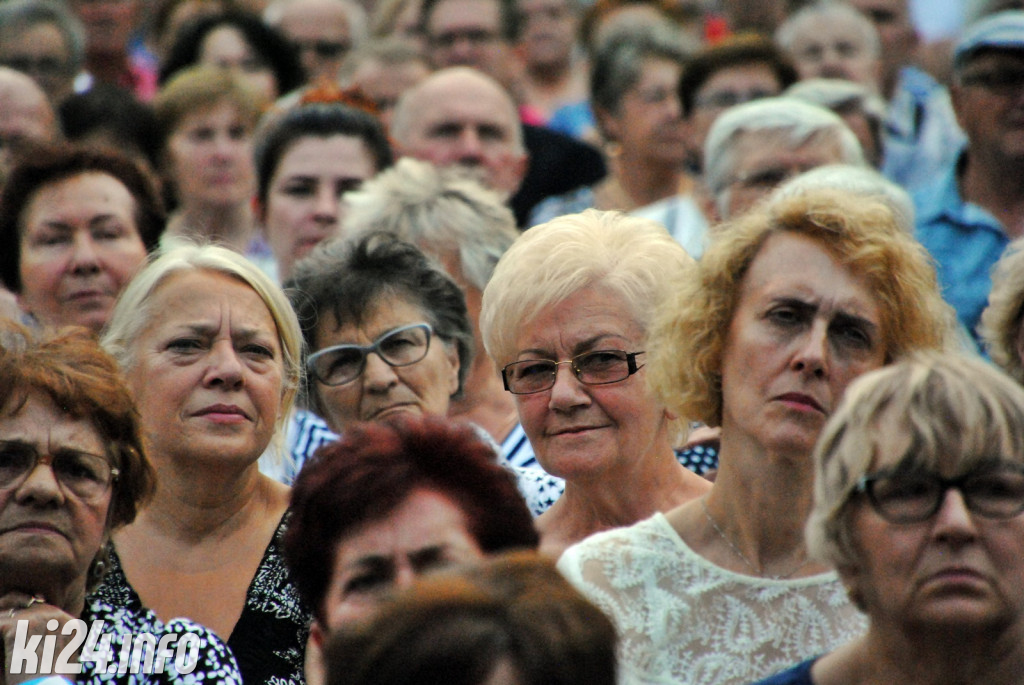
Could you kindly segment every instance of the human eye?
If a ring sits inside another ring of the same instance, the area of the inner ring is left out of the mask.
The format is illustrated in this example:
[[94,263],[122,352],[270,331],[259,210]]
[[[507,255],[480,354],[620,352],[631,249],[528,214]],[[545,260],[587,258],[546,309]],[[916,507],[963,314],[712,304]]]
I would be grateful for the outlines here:
[[94,240],[103,241],[110,241],[117,240],[124,236],[126,232],[125,227],[116,221],[107,221],[96,225],[92,229],[91,233]]
[[860,47],[852,42],[839,42],[836,46],[836,52],[843,57],[852,57],[857,56],[860,52]]
[[63,450],[54,455],[53,468],[56,474],[65,482],[80,482],[87,481],[102,484],[105,480],[104,471],[104,465],[98,456],[72,450]]
[[552,372],[553,362],[545,360],[538,360],[536,361],[526,361],[520,362],[510,365],[513,377],[519,379],[533,379],[547,375]]
[[796,325],[802,322],[804,318],[798,308],[792,305],[786,304],[780,304],[769,309],[766,313],[766,318],[771,322],[777,325],[786,327]]
[[215,132],[213,128],[209,126],[196,126],[189,130],[187,134],[188,139],[195,143],[203,143],[212,141],[215,136]]
[[0,484],[3,484],[19,476],[30,468],[35,458],[35,451],[33,447],[25,443],[14,441],[0,441]]
[[618,350],[602,350],[588,353],[577,358],[577,366],[583,371],[598,372],[618,367],[625,362],[625,352]]
[[870,492],[873,499],[882,510],[896,517],[914,517],[929,510],[938,496],[941,487],[934,477],[924,473],[901,473],[882,477],[875,480]]
[[391,574],[382,569],[371,569],[364,571],[358,572],[350,576],[343,584],[342,589],[346,595],[357,594],[377,594],[385,591],[393,585]]
[[481,125],[479,128],[479,135],[482,140],[494,142],[501,142],[507,139],[505,131],[502,127],[495,125]]
[[984,506],[995,507],[997,511],[1015,512],[1024,502],[1024,472],[1012,467],[997,468],[967,477],[963,484],[963,491],[966,497],[975,503],[980,503]]
[[744,186],[756,188],[774,188],[780,185],[788,178],[790,174],[789,170],[780,168],[771,168],[763,170],[757,171],[747,175],[744,180]]
[[307,179],[297,179],[285,183],[281,188],[281,192],[287,196],[302,198],[315,196],[316,190],[316,183]]
[[228,131],[228,135],[231,140],[237,141],[246,139],[249,134],[249,128],[241,124],[236,124],[229,127]]
[[339,179],[335,185],[335,193],[337,197],[340,197],[346,193],[351,191],[358,190],[362,185],[364,179],[350,178],[343,179]]
[[463,126],[455,122],[443,122],[429,129],[429,137],[436,139],[444,139],[457,138]]
[[202,340],[197,337],[182,337],[173,338],[167,342],[166,349],[173,353],[184,355],[197,353],[203,349],[204,345]]
[[339,384],[348,382],[357,376],[363,361],[365,353],[359,348],[355,346],[341,346],[336,348],[329,349],[323,354],[314,355],[310,363],[313,374],[318,380],[330,384]]
[[859,349],[870,349],[874,343],[874,337],[866,324],[855,318],[841,316],[836,319],[832,326],[834,336],[839,344]]
[[254,342],[246,344],[242,348],[242,352],[246,354],[257,358],[261,360],[272,360],[276,357],[274,349],[269,345]]
[[72,241],[72,234],[70,231],[53,228],[45,228],[42,230],[36,231],[32,233],[29,239],[29,244],[39,247],[56,247],[70,245]]

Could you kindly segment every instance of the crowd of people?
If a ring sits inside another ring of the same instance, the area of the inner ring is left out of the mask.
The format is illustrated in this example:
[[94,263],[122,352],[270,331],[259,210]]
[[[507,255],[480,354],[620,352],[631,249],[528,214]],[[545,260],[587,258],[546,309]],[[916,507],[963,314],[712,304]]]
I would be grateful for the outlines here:
[[1024,662],[1024,5],[1010,0],[969,0],[945,40],[925,41],[920,6],[903,0],[0,0],[0,685],[90,683],[577,685],[854,685],[886,682],[1019,684]]

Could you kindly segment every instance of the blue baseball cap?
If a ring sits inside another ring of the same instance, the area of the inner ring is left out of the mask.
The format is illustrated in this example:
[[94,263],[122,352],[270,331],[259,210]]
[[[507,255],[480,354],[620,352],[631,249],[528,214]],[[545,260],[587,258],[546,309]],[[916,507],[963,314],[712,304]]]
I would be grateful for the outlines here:
[[973,54],[983,49],[1019,50],[1024,52],[1024,10],[1010,10],[997,13],[984,18],[969,26],[955,48],[953,59],[954,69],[960,69]]

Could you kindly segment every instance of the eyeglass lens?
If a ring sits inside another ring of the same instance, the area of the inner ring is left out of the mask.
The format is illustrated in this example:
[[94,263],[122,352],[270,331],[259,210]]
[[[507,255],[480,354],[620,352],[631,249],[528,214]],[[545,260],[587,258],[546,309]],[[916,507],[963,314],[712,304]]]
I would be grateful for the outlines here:
[[[61,448],[49,457],[49,464],[57,480],[67,491],[84,500],[93,499],[103,494],[110,485],[117,472],[106,457],[71,449]],[[8,488],[20,484],[28,474],[32,472],[40,461],[45,461],[35,446],[21,441],[0,441],[0,488]]]

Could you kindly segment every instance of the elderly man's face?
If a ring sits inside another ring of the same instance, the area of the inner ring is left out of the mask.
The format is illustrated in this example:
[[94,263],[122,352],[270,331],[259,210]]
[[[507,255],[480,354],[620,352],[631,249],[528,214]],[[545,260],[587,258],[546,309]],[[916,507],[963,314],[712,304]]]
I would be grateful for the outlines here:
[[1024,159],[1024,51],[997,50],[985,52],[974,57],[962,69],[951,93],[957,118],[969,141],[973,159],[1012,161]]
[[15,69],[32,77],[55,105],[72,93],[75,74],[71,62],[70,47],[64,35],[54,23],[41,22],[22,29],[5,31],[0,36],[0,64]]
[[308,82],[328,81],[333,83],[337,78],[341,63],[351,47],[351,34],[344,0],[300,0],[286,5],[279,27],[296,48]]
[[790,53],[801,79],[818,78],[840,78],[854,81],[874,90],[879,91],[880,62],[866,36],[849,20],[837,20],[833,17],[817,16],[807,19],[793,42]]
[[429,56],[436,67],[467,66],[476,68],[499,80],[503,80],[506,44],[501,34],[500,6],[498,0],[441,0],[433,9],[425,26]]
[[511,195],[517,190],[525,172],[527,160],[519,142],[518,131],[519,124],[514,107],[501,90],[473,79],[450,78],[442,82],[425,84],[415,101],[414,111],[406,129],[397,137],[400,153],[430,162],[440,167],[461,165],[477,173],[485,184],[495,190]]
[[725,202],[720,202],[723,219],[733,218],[745,211],[788,179],[811,169],[830,164],[843,163],[842,151],[837,141],[831,137],[813,137],[800,146],[794,147],[781,136],[756,132],[750,132],[741,135],[734,147],[735,160],[734,171],[726,191]]

